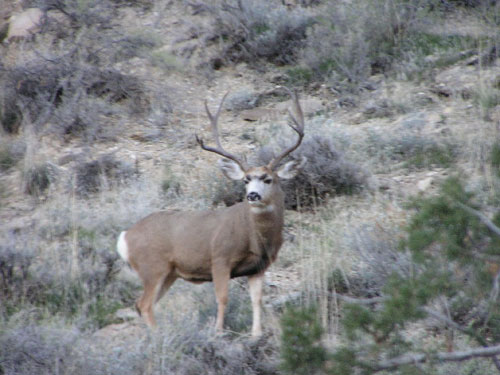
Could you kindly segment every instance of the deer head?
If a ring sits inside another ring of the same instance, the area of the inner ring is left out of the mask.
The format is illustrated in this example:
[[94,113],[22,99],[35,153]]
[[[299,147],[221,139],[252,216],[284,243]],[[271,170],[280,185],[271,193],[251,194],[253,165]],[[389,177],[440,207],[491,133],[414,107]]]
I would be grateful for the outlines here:
[[244,159],[240,158],[235,155],[228,152],[222,147],[219,136],[218,125],[218,119],[225,100],[228,94],[225,94],[214,117],[210,111],[205,100],[205,108],[211,124],[211,128],[216,145],[216,147],[209,147],[205,145],[203,140],[196,135],[196,139],[199,144],[204,150],[218,154],[225,158],[218,161],[218,165],[226,177],[233,180],[243,180],[246,186],[246,199],[251,206],[257,208],[265,207],[269,205],[273,197],[276,190],[279,189],[279,180],[282,179],[286,180],[295,177],[298,172],[306,162],[305,158],[290,161],[278,168],[281,161],[292,152],[299,147],[304,136],[304,116],[296,92],[293,92],[287,88],[285,88],[293,99],[293,103],[296,116],[289,112],[293,124],[288,125],[297,133],[298,137],[294,144],[284,150],[270,161],[267,165],[252,167],[248,167]]

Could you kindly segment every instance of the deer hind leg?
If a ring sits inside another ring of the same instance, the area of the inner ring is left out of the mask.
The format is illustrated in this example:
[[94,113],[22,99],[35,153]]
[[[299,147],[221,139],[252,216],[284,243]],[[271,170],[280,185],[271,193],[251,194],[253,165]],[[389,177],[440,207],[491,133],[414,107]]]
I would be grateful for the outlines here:
[[175,281],[175,277],[170,269],[168,272],[160,275],[149,275],[145,278],[143,278],[144,290],[142,295],[136,303],[136,309],[141,317],[142,316],[147,324],[151,327],[156,327],[156,321],[154,317],[153,306],[164,294],[173,283]]
[[230,276],[230,270],[225,267],[215,267],[212,271],[213,275],[213,279],[217,303],[217,316],[216,323],[215,327],[218,334],[223,331],[224,315],[225,310],[228,300],[228,287]]
[[170,272],[165,278],[161,287],[159,291],[156,296],[155,303],[159,301],[169,289],[173,284],[176,281],[177,277],[174,273],[175,272]]
[[264,275],[262,274],[260,275],[250,276],[248,279],[249,288],[250,296],[252,304],[253,317],[252,326],[252,337],[258,337],[262,335],[261,320],[261,312],[262,290]]

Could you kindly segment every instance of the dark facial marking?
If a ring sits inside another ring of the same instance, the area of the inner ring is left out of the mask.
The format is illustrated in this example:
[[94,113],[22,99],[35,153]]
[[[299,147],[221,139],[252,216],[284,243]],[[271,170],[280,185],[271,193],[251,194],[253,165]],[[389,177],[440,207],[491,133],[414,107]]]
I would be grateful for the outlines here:
[[264,174],[259,177],[259,180],[264,181],[264,183],[269,184],[272,182],[272,178],[267,174]]

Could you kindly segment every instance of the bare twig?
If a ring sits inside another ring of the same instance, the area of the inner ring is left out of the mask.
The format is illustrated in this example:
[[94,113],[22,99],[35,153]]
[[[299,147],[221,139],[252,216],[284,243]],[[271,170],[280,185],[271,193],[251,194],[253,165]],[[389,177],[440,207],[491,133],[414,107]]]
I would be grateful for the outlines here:
[[386,301],[388,298],[383,296],[379,297],[369,298],[363,298],[351,297],[335,293],[332,293],[333,296],[344,302],[357,304],[366,305],[372,305]]
[[434,354],[412,353],[381,362],[372,367],[372,371],[376,372],[386,370],[390,370],[395,369],[401,366],[427,362],[440,361],[463,361],[481,357],[493,357],[500,354],[500,345],[484,348],[477,348],[464,351],[457,351],[449,353],[438,352]]

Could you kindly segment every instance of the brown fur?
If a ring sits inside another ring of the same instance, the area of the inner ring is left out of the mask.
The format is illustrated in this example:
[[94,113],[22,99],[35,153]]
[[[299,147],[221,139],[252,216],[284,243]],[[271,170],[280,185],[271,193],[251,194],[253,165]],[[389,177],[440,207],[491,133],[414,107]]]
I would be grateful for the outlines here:
[[[139,221],[126,232],[125,238],[128,248],[130,265],[138,274],[144,283],[144,292],[137,304],[137,309],[150,325],[155,324],[152,308],[154,302],[158,301],[178,277],[194,283],[209,281],[214,281],[219,308],[223,310],[227,300],[227,284],[230,278],[245,276],[261,275],[276,258],[282,243],[283,213],[283,195],[277,175],[266,168],[266,172],[273,177],[271,200],[265,203],[267,208],[272,205],[273,211],[258,213],[252,212],[249,203],[245,201],[230,207],[217,210],[186,212],[170,211],[156,212]],[[264,167],[248,169],[249,174],[257,173],[261,174]],[[222,329],[222,318],[218,318],[218,328]],[[219,311],[218,316],[224,313]]]

